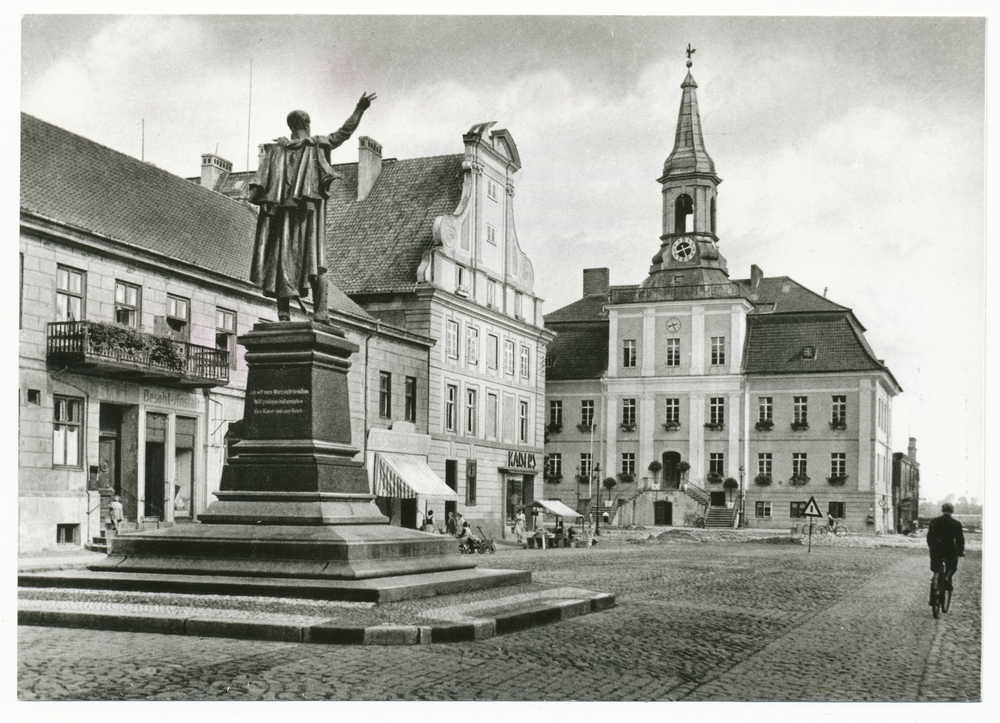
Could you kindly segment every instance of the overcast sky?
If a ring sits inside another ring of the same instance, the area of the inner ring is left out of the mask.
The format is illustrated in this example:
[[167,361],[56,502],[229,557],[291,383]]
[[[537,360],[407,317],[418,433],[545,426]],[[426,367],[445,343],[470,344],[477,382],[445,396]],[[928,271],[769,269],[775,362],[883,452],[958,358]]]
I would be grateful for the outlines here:
[[[519,243],[535,264],[536,290],[550,312],[581,297],[582,268],[608,266],[613,284],[637,284],[645,278],[662,231],[659,174],[673,143],[687,43],[691,43],[705,143],[721,178],[717,228],[732,278],[746,278],[753,263],[770,276],[786,275],[856,312],[877,355],[884,359],[905,391],[895,402],[892,449],[905,452],[908,436],[917,437],[923,496],[937,500],[949,492],[983,498],[985,20],[961,18],[777,18],[390,16],[25,16],[22,22],[21,110],[182,176],[198,176],[201,153],[216,151],[242,171],[255,168],[257,144],[287,133],[284,118],[294,107],[310,111],[316,134],[338,129],[363,91],[379,93],[358,132],[383,143],[385,157],[409,158],[462,152],[461,135],[475,123],[490,120],[512,132],[524,166],[516,176],[515,217]],[[355,139],[335,151],[334,162],[356,161]]]

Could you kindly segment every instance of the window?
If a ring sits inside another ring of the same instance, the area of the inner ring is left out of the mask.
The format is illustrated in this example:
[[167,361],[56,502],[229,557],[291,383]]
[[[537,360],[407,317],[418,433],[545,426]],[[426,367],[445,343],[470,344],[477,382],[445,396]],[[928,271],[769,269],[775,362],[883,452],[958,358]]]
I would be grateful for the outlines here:
[[844,477],[846,474],[846,453],[839,452],[831,453],[831,468],[830,473],[831,477]]
[[167,294],[166,323],[176,335],[181,338],[186,339],[189,332],[189,300],[183,297]]
[[488,335],[488,348],[487,365],[489,369],[498,369],[499,357],[499,340],[497,336],[493,335]]
[[380,371],[379,400],[379,414],[381,418],[391,418],[391,373]]
[[515,292],[514,303],[514,311],[515,317],[519,318],[519,319],[523,318],[523,294],[520,292]]
[[494,393],[488,393],[487,396],[486,422],[487,426],[486,433],[487,437],[495,439],[498,435],[498,396]]
[[549,401],[549,424],[561,426],[562,424],[562,402],[559,400]]
[[724,365],[726,360],[725,345],[725,337],[712,337],[711,342],[712,346],[711,351],[711,365]]
[[522,443],[527,443],[528,439],[528,401],[519,401],[519,441]]
[[755,504],[755,513],[756,517],[771,517],[771,502],[757,501]]
[[585,426],[592,426],[594,418],[594,400],[582,400],[581,405],[581,424]]
[[675,233],[684,233],[693,231],[693,217],[694,211],[692,197],[686,194],[680,194],[675,200],[674,206],[675,216]]
[[80,468],[81,464],[83,412],[83,400],[78,398],[55,396],[54,401],[53,454],[53,466],[62,467]]
[[636,425],[636,400],[633,398],[627,398],[622,400],[622,425]]
[[124,282],[117,281],[115,295],[115,320],[118,324],[137,329],[141,327],[140,320],[141,287]]
[[592,472],[592,458],[591,453],[580,453],[580,474],[584,477],[589,477]]
[[562,464],[561,453],[553,453],[547,456],[547,465],[548,473],[552,476],[562,476]]
[[832,501],[828,503],[828,514],[835,519],[845,519],[845,503],[841,501]]
[[446,392],[445,417],[445,425],[446,431],[452,432],[456,431],[456,416],[457,394],[457,386],[453,385],[447,385]]
[[479,338],[479,332],[477,328],[470,326],[467,329],[467,362],[471,364],[478,364]]
[[793,476],[801,476],[799,477],[807,476],[807,453],[793,453]]
[[413,377],[405,377],[404,384],[404,392],[405,396],[404,409],[404,420],[410,422],[416,422],[417,409],[417,379]]
[[773,421],[773,397],[759,397],[758,416],[758,421],[760,422]]
[[666,398],[666,414],[665,421],[668,423],[673,423],[680,424],[680,398]]
[[714,397],[710,399],[710,424],[721,425],[725,424],[724,397]]
[[486,239],[488,243],[492,245],[496,245],[496,229],[492,224],[487,224],[487,229]]
[[486,302],[488,307],[496,308],[496,293],[497,285],[496,281],[492,279],[487,279],[487,293]]
[[808,502],[802,501],[790,503],[790,518],[804,518]]
[[79,544],[79,538],[80,524],[57,524],[57,544]]
[[232,370],[236,368],[236,347],[235,343],[237,326],[235,312],[217,307],[217,312],[216,349],[228,352],[229,366]]
[[837,426],[846,424],[847,400],[846,395],[834,395],[832,398],[832,407],[831,424]]
[[506,374],[513,375],[514,373],[514,342],[509,340],[504,340],[504,370]]
[[446,342],[445,346],[446,354],[449,358],[458,359],[459,355],[458,341],[459,339],[459,325],[457,321],[448,320],[446,324]]
[[520,374],[521,378],[526,380],[530,378],[530,351],[529,347],[521,345],[520,350]]
[[621,472],[630,475],[635,475],[635,453],[628,452],[630,453],[622,453]]
[[85,272],[63,266],[57,266],[56,321],[81,321],[85,312]]
[[636,361],[637,357],[636,350],[636,340],[632,339],[624,340],[623,359],[623,368],[632,368],[636,367]]
[[772,453],[758,453],[758,474],[770,476],[772,475]]
[[808,424],[808,405],[806,396],[795,396],[793,399],[793,420],[795,424]]
[[28,404],[36,405],[36,406],[41,404],[41,394],[40,390],[34,389],[27,389],[27,400]]
[[475,505],[477,494],[477,460],[470,459],[466,461],[466,505]]
[[670,367],[680,366],[680,338],[668,338],[666,341],[666,365]]
[[478,414],[477,412],[478,394],[477,390],[470,388],[466,390],[466,433],[473,436],[476,435]]
[[490,200],[497,201],[497,185],[492,181],[487,180],[487,195]]
[[709,470],[711,474],[720,475],[720,476],[724,475],[724,453],[710,453],[710,461]]

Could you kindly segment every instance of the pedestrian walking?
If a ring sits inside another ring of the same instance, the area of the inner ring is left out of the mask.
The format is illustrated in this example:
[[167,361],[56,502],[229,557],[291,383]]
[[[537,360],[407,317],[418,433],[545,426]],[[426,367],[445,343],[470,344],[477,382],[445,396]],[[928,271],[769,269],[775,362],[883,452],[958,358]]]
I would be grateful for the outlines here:
[[457,523],[456,516],[454,512],[448,512],[446,518],[446,530],[448,534],[453,535],[457,535],[459,530]]
[[434,514],[433,510],[428,510],[426,516],[424,526],[424,531],[429,532],[437,532],[436,527],[434,519]]
[[522,507],[518,511],[515,518],[514,532],[517,538],[519,544],[524,541],[526,529],[526,518]]
[[123,520],[123,506],[121,502],[120,497],[116,495],[110,504],[110,518],[115,530],[116,535],[120,533],[121,524]]

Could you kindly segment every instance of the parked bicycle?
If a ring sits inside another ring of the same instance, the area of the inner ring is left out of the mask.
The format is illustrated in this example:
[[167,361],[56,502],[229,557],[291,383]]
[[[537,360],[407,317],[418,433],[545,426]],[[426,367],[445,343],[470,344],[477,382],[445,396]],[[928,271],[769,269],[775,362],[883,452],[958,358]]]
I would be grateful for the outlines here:
[[827,525],[822,525],[814,528],[814,533],[821,535],[834,534],[839,537],[847,536],[847,528],[841,525],[836,525],[832,528]]
[[952,588],[947,573],[946,561],[942,560],[939,566],[939,569],[934,572],[931,583],[930,594],[930,602],[934,619],[939,619],[942,612],[947,613],[950,606],[952,594]]

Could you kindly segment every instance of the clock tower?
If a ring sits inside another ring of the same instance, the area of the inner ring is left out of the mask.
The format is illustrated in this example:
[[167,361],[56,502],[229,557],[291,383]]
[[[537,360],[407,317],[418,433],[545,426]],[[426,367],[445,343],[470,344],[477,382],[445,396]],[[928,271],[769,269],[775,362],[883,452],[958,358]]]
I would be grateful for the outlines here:
[[663,210],[662,214],[663,230],[660,249],[653,258],[649,276],[642,284],[643,288],[668,286],[696,286],[729,283],[726,260],[719,251],[716,230],[717,185],[722,181],[716,174],[714,163],[705,149],[696,94],[697,85],[690,71],[692,50],[689,44],[687,65],[689,69],[682,85],[682,95],[673,150],[665,161],[662,175],[658,180],[662,187]]

